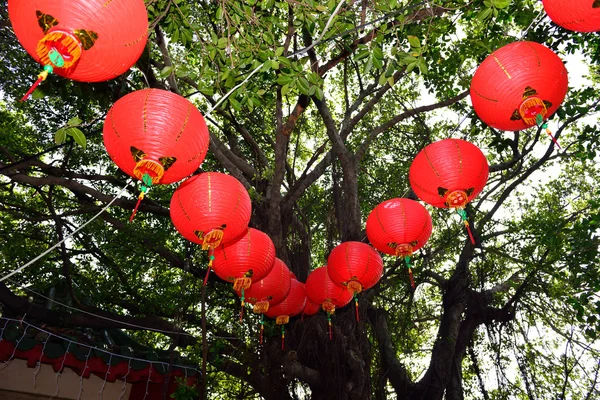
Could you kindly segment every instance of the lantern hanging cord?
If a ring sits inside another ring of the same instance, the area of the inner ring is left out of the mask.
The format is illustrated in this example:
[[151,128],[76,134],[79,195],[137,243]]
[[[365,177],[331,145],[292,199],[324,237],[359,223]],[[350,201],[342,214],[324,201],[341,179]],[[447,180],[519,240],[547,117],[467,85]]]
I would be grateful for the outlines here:
[[28,98],[40,84],[44,81],[45,81],[49,74],[53,73],[53,67],[50,65],[46,65],[43,67],[43,71],[38,74],[38,78],[26,93],[21,99],[20,101],[23,102],[27,100]]
[[140,193],[138,197],[138,200],[130,217],[129,222],[131,223],[133,220],[138,210],[139,206],[145,195],[150,189],[152,186],[152,179],[148,173],[145,173],[142,177],[142,183],[140,189]]
[[560,145],[553,135],[549,128],[548,127],[548,122],[546,121],[544,122],[542,114],[537,114],[536,117],[536,123],[539,128],[544,129],[553,142],[555,144],[556,144],[559,149],[562,149]]
[[466,211],[464,208],[456,208],[457,213],[458,213],[461,218],[468,233],[470,240],[473,245],[475,245],[475,241],[471,230]]
[[93,221],[98,217],[112,205],[116,200],[120,198],[132,182],[132,179],[129,179],[127,183],[115,197],[103,208],[89,220],[76,229],[54,245],[30,261],[18,268],[4,276],[0,278],[0,282],[5,280],[20,272],[40,259],[62,244],[64,242],[74,236],[78,232]]
[[356,321],[359,322],[360,322],[359,313],[358,293],[355,292],[353,298],[354,296],[355,307],[355,311]]
[[416,288],[413,275],[411,261],[411,257],[409,256],[405,256],[404,260],[407,268],[410,282],[413,290]]
[[264,317],[262,313],[260,315],[260,329],[259,342],[262,346],[263,342],[264,324]]

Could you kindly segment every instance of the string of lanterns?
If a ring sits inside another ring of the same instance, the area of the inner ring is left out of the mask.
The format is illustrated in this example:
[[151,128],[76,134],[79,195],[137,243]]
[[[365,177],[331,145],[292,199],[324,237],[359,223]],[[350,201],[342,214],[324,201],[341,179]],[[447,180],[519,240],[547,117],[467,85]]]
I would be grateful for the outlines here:
[[[299,282],[283,261],[276,257],[275,247],[267,234],[248,226],[252,212],[251,200],[245,187],[232,176],[216,172],[205,172],[192,176],[204,161],[209,145],[208,129],[200,111],[184,97],[165,90],[143,89],[124,96],[111,107],[104,122],[103,137],[106,150],[115,164],[126,173],[142,183],[130,223],[145,195],[154,185],[182,182],[171,197],[170,212],[173,225],[183,237],[209,251],[209,262],[205,282],[211,269],[222,279],[231,283],[242,301],[241,320],[246,302],[254,305],[254,312],[261,315],[260,337],[262,342],[265,315],[282,327],[282,350],[285,345],[285,324],[295,315],[314,315],[322,308],[327,315],[330,340],[332,336],[331,317],[337,308],[344,307],[354,299],[357,323],[359,319],[358,294],[375,286],[383,275],[383,260],[377,251],[404,259],[412,289],[416,287],[412,271],[411,256],[426,244],[432,233],[432,219],[426,208],[417,201],[401,198],[386,200],[376,206],[368,216],[365,229],[371,245],[359,242],[343,242],[332,250],[325,265],[311,271],[305,283]],[[8,1],[9,16],[18,39],[25,49],[44,68],[22,101],[51,73],[76,81],[97,82],[115,78],[133,66],[145,48],[148,32],[148,18],[143,0],[109,0],[105,2],[54,0]],[[479,118],[492,128],[515,131],[535,126],[546,130],[558,146],[548,128],[547,121],[562,104],[568,88],[567,70],[558,55],[540,43],[521,41],[502,46],[485,59],[474,74],[470,87],[472,105]],[[487,159],[478,147],[464,140],[446,139],[429,144],[418,153],[410,166],[408,178],[413,191],[420,200],[434,207],[456,209],[474,246],[475,242],[465,208],[485,187],[489,172]],[[600,31],[600,0],[542,0],[549,17],[559,26],[581,32]]]

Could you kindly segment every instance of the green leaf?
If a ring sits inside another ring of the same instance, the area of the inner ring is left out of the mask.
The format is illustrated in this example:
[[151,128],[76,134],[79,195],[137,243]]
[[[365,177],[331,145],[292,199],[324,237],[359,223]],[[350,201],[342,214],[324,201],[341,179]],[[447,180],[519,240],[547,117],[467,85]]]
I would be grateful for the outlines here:
[[286,84],[282,86],[281,91],[282,95],[286,95],[290,90],[290,89],[289,85]]
[[45,97],[46,95],[45,90],[44,92],[43,88],[38,86],[34,91],[32,94],[32,98],[35,99],[40,99]]
[[499,9],[503,9],[508,7],[511,3],[512,0],[491,0],[492,5],[497,8]]
[[59,128],[55,133],[55,140],[56,144],[61,144],[65,142],[67,137],[66,128]]
[[173,70],[173,66],[167,66],[163,68],[159,74],[160,79],[161,78],[165,78],[169,76]]
[[82,122],[82,121],[78,116],[71,118],[67,123],[68,126],[79,126]]
[[407,38],[411,46],[415,48],[420,48],[421,46],[420,41],[417,37],[413,36],[408,36]]
[[80,129],[73,127],[68,127],[70,128],[66,128],[66,132],[69,136],[73,137],[74,141],[84,149],[86,149],[86,138],[82,131]]
[[492,13],[493,8],[486,8],[477,15],[477,19],[481,21],[484,21],[490,17]]
[[282,55],[283,54],[284,48],[282,47],[278,47],[275,51],[275,56],[278,57]]
[[221,20],[223,17],[223,8],[220,6],[219,6],[216,11],[216,12],[215,16],[217,20]]

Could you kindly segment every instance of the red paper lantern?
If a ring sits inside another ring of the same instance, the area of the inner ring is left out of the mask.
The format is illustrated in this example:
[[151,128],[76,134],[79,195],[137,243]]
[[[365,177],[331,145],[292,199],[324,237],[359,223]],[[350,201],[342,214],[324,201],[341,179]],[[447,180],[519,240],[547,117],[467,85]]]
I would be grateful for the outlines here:
[[[409,170],[409,179],[412,189],[419,198],[427,203],[436,207],[456,209],[461,216],[468,230],[468,224],[464,207],[482,191],[487,181],[489,170],[487,160],[479,148],[471,143],[458,139],[445,139],[433,143],[427,146],[417,154]],[[474,242],[472,235],[470,240]]]
[[346,305],[352,300],[353,296],[346,288],[336,285],[329,277],[327,270],[327,266],[323,266],[316,269],[309,274],[306,283],[306,288],[307,296],[312,302],[320,305],[324,311],[330,314],[334,313],[336,307],[342,307]]
[[214,252],[214,258],[212,267],[214,271],[221,279],[234,283],[234,290],[248,289],[252,282],[256,282],[266,277],[273,267],[275,259],[275,247],[268,235],[254,228],[249,228],[246,234],[236,241],[226,245],[222,245],[216,248]]
[[346,287],[350,293],[354,295],[372,287],[379,281],[383,272],[383,261],[380,255],[370,246],[364,243],[353,241],[348,241],[340,244],[333,249],[328,257],[327,266],[328,275],[332,282],[338,285]]
[[38,62],[44,66],[44,71],[40,75],[37,83],[43,81],[49,73],[54,72],[59,75],[74,80],[86,82],[95,82],[113,79],[128,70],[138,59],[145,47],[148,34],[148,16],[143,0],[115,0],[101,1],[79,0],[9,0],[8,5],[9,16],[16,36],[27,52]]
[[175,190],[170,203],[170,212],[171,218],[177,230],[187,239],[202,246],[204,250],[217,248],[221,243],[225,244],[235,241],[246,232],[251,214],[251,203],[249,195],[243,185],[233,177],[222,173],[212,172],[205,172],[186,180]]
[[[284,346],[285,330],[284,325],[288,323],[290,317],[300,314],[304,308],[306,301],[306,295],[305,284],[297,281],[296,279],[291,279],[291,287],[289,293],[283,301],[269,308],[269,310],[265,313],[268,317],[276,319],[276,324],[281,325],[282,345],[282,350],[284,350]],[[263,323],[261,319],[261,344],[262,342]]]
[[245,295],[245,300],[254,305],[254,312],[260,314],[268,312],[270,306],[275,305],[283,301],[290,291],[291,285],[290,271],[284,262],[276,257],[273,267],[266,277],[252,284],[249,289],[244,292],[238,290],[238,295],[242,296]]
[[112,160],[127,174],[142,181],[141,192],[136,206],[130,220],[134,217],[141,200],[152,185],[177,182],[196,171],[204,159],[208,149],[209,139],[208,129],[202,115],[193,104],[183,97],[169,91],[156,89],[145,89],[128,94],[117,101],[110,109],[105,120],[103,131],[104,144]]
[[430,214],[419,202],[404,198],[396,198],[382,202],[376,206],[368,216],[366,224],[366,232],[370,242],[374,247],[383,253],[405,258],[412,287],[415,288],[410,261],[413,252],[423,247],[428,240],[432,232],[432,222]]
[[591,32],[600,31],[600,1],[596,0],[543,0],[544,9],[552,21],[558,25],[566,29],[579,32]]
[[553,51],[538,43],[524,41],[509,44],[495,51],[483,61],[476,71],[471,81],[470,94],[473,106],[479,118],[492,127],[503,130],[517,131],[537,125],[543,126],[543,121],[551,116],[558,109],[565,97],[568,87],[568,78],[567,71],[562,61]]
[[305,315],[309,315],[308,316],[316,314],[320,309],[322,305],[312,302],[307,295],[306,303],[304,308],[302,312],[304,316]]

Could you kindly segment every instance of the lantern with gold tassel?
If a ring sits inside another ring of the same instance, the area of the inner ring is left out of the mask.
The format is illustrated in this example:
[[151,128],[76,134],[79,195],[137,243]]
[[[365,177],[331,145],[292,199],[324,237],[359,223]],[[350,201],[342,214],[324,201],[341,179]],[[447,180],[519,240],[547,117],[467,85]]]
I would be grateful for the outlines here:
[[9,18],[18,39],[27,52],[39,63],[43,65],[43,71],[38,75],[38,79],[22,100],[26,99],[41,82],[51,73],[81,82],[97,82],[113,79],[125,72],[137,61],[145,47],[148,34],[148,16],[143,0],[115,0],[101,1],[79,0],[9,0],[8,5]]
[[[291,279],[291,284],[290,291],[283,301],[269,308],[265,315],[268,317],[276,319],[276,324],[281,326],[281,342],[282,350],[284,350],[285,340],[285,324],[289,323],[289,318],[299,314],[303,311],[306,303],[306,295],[305,284],[300,282],[295,279]],[[261,331],[261,340],[262,338],[262,329]]]
[[376,249],[386,254],[404,258],[413,290],[415,286],[412,272],[411,255],[426,244],[432,232],[432,222],[430,214],[419,202],[405,198],[394,198],[378,204],[369,215],[366,222],[366,232],[370,242]]
[[411,164],[409,171],[409,179],[412,189],[420,199],[433,206],[443,208],[454,208],[461,217],[472,243],[476,244],[470,229],[465,209],[466,204],[474,199],[483,189],[487,181],[489,170],[487,159],[478,147],[471,143],[460,139],[444,139],[428,145],[419,152]]

